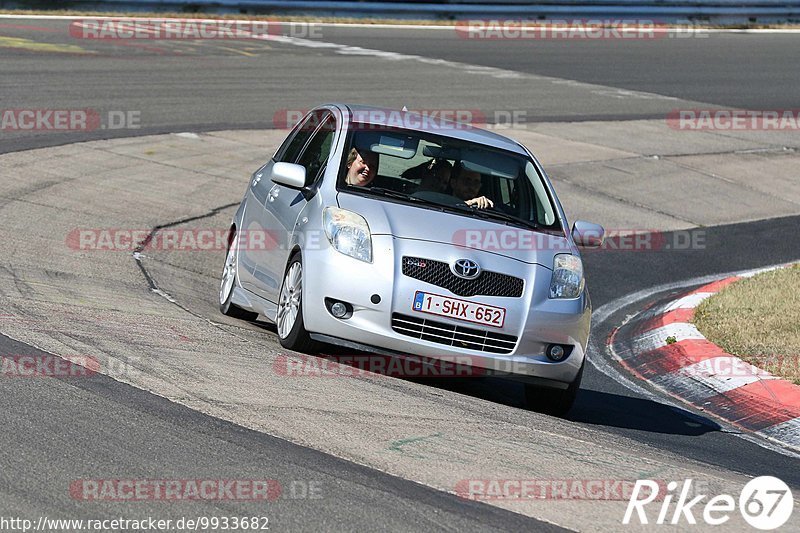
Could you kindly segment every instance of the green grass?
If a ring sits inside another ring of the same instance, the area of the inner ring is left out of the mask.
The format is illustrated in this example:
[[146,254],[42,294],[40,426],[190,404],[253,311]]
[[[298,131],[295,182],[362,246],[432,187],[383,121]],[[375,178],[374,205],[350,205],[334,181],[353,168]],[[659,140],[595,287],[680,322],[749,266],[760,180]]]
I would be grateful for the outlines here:
[[800,264],[789,268],[775,270],[733,283],[715,295],[705,300],[696,310],[693,321],[703,335],[729,353],[773,374],[800,384]]

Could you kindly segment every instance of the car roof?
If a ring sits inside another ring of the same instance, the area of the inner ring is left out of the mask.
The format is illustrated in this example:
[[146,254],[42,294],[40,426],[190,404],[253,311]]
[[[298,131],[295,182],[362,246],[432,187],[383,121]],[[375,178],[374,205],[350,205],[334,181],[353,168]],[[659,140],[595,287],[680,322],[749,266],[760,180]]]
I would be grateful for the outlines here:
[[414,127],[420,121],[421,113],[413,111],[406,111],[389,108],[363,105],[345,104],[334,104],[348,114],[348,119],[352,119],[354,115],[358,115],[359,121],[371,124],[399,127],[414,131],[428,132],[470,142],[481,144],[527,156],[527,152],[518,142],[501,135],[463,123],[457,123],[446,118],[435,116],[433,110],[424,115],[424,124]]

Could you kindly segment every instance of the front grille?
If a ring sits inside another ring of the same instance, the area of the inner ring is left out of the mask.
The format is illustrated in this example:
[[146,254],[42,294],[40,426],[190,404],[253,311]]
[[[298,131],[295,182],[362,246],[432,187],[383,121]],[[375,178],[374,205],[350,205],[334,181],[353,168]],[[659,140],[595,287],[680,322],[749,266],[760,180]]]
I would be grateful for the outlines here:
[[392,314],[392,329],[398,333],[419,339],[460,348],[493,353],[506,354],[512,352],[518,340],[516,336],[497,333],[490,331],[453,325],[424,318],[396,313]]
[[523,279],[509,275],[488,271],[482,271],[478,277],[472,280],[468,280],[457,276],[452,272],[449,265],[444,262],[420,258],[403,256],[402,261],[402,271],[404,275],[444,288],[459,296],[473,296],[477,295],[488,296],[519,297],[523,294],[524,283]]

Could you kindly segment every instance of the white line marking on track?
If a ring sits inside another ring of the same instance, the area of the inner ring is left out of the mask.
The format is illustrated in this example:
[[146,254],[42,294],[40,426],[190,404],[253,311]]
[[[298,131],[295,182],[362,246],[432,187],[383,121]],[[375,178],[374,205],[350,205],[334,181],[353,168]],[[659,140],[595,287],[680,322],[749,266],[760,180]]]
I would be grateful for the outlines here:
[[800,417],[773,426],[762,431],[762,433],[769,437],[779,440],[791,440],[795,441],[800,440]]
[[750,278],[759,274],[776,270],[782,267],[780,266],[773,266],[771,267],[767,267],[744,273],[739,277]]
[[565,85],[586,90],[594,94],[619,98],[653,99],[673,101],[681,100],[679,98],[652,93],[627,90],[566,79],[537,75],[493,67],[478,65],[427,57],[418,55],[384,51],[380,50],[286,36],[253,36],[255,38],[310,48],[325,48],[335,50],[335,53],[346,55],[371,56],[394,61],[413,61],[460,70],[470,73],[486,75],[499,79],[524,79],[548,82],[554,85]]
[[657,349],[669,345],[667,338],[674,338],[675,342],[685,340],[700,340],[705,338],[693,324],[677,322],[665,325],[648,331],[634,338],[633,343],[637,351]]
[[683,297],[670,304],[665,308],[665,312],[667,312],[679,309],[689,309],[696,308],[701,302],[714,294],[709,292],[702,292],[700,293],[694,293]]
[[[701,382],[718,393],[724,393],[755,382],[763,380],[777,379],[776,377],[764,374],[758,374],[759,369],[742,361],[736,357],[730,356],[722,356],[724,357],[713,358],[683,367],[669,374],[675,377],[682,379],[690,378]],[[728,365],[736,367],[740,364],[747,365],[752,369],[748,374],[735,376],[727,375],[715,374],[714,371],[709,369],[709,365],[715,364],[715,360],[736,361]]]

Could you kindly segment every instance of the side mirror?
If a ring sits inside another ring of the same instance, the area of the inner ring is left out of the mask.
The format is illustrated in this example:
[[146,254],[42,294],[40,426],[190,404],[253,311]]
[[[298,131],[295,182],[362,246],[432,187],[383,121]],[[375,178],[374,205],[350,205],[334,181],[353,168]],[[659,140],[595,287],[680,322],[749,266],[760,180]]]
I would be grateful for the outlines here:
[[302,189],[306,184],[306,170],[303,166],[291,163],[278,162],[273,165],[271,172],[271,180],[275,183],[296,189]]
[[575,245],[586,248],[596,248],[602,246],[605,236],[605,231],[602,226],[588,222],[582,221],[576,221],[573,226],[572,235]]

